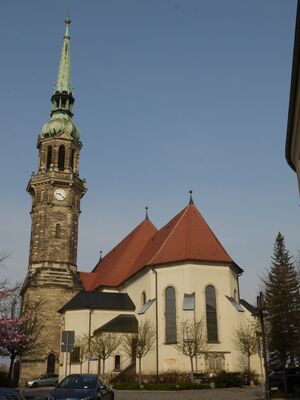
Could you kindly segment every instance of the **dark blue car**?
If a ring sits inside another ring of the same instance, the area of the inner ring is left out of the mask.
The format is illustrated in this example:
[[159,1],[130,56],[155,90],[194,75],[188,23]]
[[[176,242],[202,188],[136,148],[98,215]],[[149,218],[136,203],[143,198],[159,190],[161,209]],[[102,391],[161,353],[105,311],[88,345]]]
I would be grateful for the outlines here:
[[48,396],[48,400],[92,400],[114,400],[114,392],[101,382],[101,381],[96,374],[71,374],[63,379],[56,387],[54,390],[50,391]]

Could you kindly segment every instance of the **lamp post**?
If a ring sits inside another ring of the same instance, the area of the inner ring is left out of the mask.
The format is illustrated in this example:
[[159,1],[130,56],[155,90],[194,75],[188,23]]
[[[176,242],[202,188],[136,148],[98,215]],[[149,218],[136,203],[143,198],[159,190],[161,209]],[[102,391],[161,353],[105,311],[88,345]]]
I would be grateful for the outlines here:
[[265,332],[264,321],[264,316],[265,318],[264,312],[266,311],[266,307],[264,299],[264,295],[261,291],[258,297],[257,295],[257,304],[258,314],[260,319],[262,338],[262,346],[264,363],[265,381],[265,399],[267,400],[271,400],[268,381],[268,363],[267,359],[266,342]]

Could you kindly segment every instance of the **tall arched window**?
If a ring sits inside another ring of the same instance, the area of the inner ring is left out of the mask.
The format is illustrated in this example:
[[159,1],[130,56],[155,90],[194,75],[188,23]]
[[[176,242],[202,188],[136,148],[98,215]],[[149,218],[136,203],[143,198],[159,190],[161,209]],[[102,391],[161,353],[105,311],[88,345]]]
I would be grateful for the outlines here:
[[121,370],[120,369],[120,355],[116,355],[115,357],[114,364],[114,369],[117,371]]
[[58,160],[58,166],[59,170],[64,170],[65,162],[65,147],[66,146],[62,145],[59,147]]
[[52,146],[48,146],[47,151],[47,158],[46,169],[49,170],[52,162]]
[[207,338],[208,342],[218,342],[218,335],[217,320],[216,299],[215,289],[213,286],[210,285],[205,288],[206,305],[206,310],[207,332]]
[[60,238],[61,236],[61,226],[58,222],[58,224],[56,224],[56,228],[55,235],[56,238]]
[[47,373],[54,373],[55,371],[55,364],[56,358],[55,354],[51,353],[48,355],[47,362]]
[[144,290],[142,293],[142,307],[146,302],[146,294]]
[[170,286],[166,288],[165,293],[165,320],[166,318],[165,325],[165,337],[166,343],[176,343],[177,341],[176,318],[176,300],[175,289]]

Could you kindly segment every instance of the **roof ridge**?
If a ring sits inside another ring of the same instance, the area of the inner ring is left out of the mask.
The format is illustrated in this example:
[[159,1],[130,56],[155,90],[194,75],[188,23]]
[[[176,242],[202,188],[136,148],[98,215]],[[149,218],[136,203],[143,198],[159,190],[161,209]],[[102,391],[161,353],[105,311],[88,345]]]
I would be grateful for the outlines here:
[[[189,207],[189,205],[188,204],[181,212],[182,214],[178,220],[170,233],[168,234],[160,248],[158,250],[147,263],[149,266],[149,264],[151,265],[152,260],[160,253],[170,237],[179,223],[182,219]],[[169,221],[165,226],[160,229],[157,233],[161,231],[166,226],[171,223]],[[175,216],[173,219],[174,219],[177,217]],[[181,213],[177,214],[178,215]]]

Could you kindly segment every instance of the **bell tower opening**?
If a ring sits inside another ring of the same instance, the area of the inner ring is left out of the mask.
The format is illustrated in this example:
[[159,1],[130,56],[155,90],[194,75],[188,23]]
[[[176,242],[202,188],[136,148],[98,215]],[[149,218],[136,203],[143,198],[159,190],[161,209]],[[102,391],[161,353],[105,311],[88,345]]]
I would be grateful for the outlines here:
[[59,148],[58,161],[58,167],[60,171],[63,171],[65,166],[65,146],[63,145],[62,144]]

